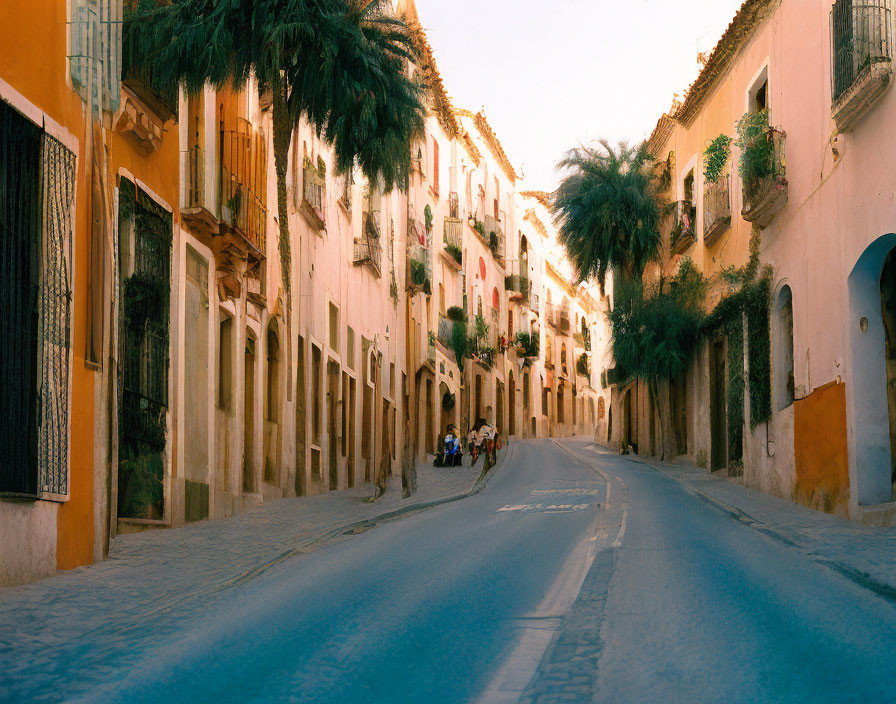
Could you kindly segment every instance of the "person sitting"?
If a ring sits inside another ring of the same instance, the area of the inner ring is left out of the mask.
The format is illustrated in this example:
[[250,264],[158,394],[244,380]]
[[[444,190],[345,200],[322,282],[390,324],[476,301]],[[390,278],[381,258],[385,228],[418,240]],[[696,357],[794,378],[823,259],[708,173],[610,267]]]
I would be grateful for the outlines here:
[[452,467],[457,466],[461,466],[463,454],[460,439],[457,434],[456,426],[452,424],[448,426],[447,433],[444,439],[444,445],[443,466],[447,466]]
[[480,432],[481,422],[477,421],[468,433],[467,440],[469,450],[471,458],[471,466],[475,466],[482,448],[482,440]]

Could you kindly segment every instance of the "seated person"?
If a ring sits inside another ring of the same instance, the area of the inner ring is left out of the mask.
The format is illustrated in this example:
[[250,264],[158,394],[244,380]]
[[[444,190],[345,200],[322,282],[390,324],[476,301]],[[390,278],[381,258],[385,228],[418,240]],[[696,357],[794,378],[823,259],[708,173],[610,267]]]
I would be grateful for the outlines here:
[[455,425],[449,425],[444,441],[444,457],[443,462],[444,466],[460,466],[462,461],[463,453],[461,446],[460,439],[457,435],[457,431]]

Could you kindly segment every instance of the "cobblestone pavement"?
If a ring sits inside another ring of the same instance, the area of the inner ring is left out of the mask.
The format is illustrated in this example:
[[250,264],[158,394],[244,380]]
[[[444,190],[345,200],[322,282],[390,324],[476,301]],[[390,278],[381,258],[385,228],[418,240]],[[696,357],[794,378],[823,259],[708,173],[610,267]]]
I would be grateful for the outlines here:
[[[291,556],[313,551],[326,542],[346,539],[373,526],[376,519],[471,492],[479,479],[483,464],[480,460],[475,467],[443,468],[417,466],[417,493],[403,500],[400,478],[391,478],[386,494],[373,504],[365,501],[372,493],[371,484],[317,496],[280,499],[227,519],[206,521],[172,529],[120,535],[113,540],[108,561],[58,574],[53,577],[23,586],[0,588],[0,662],[13,662],[41,666],[52,672],[61,647],[71,648],[81,639],[125,631],[133,625],[182,607],[184,603],[248,580]],[[15,671],[5,667],[0,677],[15,677]],[[499,457],[499,469],[507,452],[506,448]]]

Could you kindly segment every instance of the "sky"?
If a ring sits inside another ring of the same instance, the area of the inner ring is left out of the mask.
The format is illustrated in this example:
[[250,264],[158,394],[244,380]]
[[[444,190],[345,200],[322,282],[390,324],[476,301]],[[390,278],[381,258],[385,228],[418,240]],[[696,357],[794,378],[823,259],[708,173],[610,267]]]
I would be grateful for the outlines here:
[[639,141],[650,135],[660,116],[669,109],[676,93],[683,95],[698,74],[697,53],[711,51],[744,0],[468,0],[415,0],[446,88],[455,107],[476,111],[482,108],[515,167],[523,172],[528,189],[553,190],[562,176],[554,167],[567,149],[598,139]]

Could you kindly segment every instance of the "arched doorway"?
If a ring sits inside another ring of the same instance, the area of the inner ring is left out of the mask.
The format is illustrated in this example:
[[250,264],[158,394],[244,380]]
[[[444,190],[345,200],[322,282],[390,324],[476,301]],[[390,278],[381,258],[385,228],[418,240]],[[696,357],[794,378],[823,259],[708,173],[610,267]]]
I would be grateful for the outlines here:
[[893,401],[893,340],[894,328],[893,307],[894,248],[896,244],[896,234],[888,234],[877,239],[861,255],[848,278],[850,313],[848,328],[851,352],[852,383],[847,385],[847,396],[852,432],[848,434],[849,450],[849,465],[855,473],[855,494],[859,505],[875,505],[891,501],[893,494],[894,419],[891,410]]
[[439,396],[438,401],[441,408],[441,422],[437,432],[441,435],[446,432],[448,424],[458,425],[456,397],[450,390],[446,383],[441,382],[439,386]]
[[[526,371],[523,375],[522,401],[523,399],[523,418],[524,424],[523,433],[527,432],[526,431],[525,425],[529,423],[529,419],[533,416],[531,415],[530,402],[531,393],[530,384],[530,375]],[[531,432],[531,436],[535,437],[534,428]]]
[[255,337],[247,334],[244,362],[244,430],[243,453],[243,493],[254,493],[256,489],[254,473],[255,416],[255,370],[256,356],[255,352],[256,344]]
[[504,422],[504,384],[499,381],[496,384],[495,417],[495,421],[496,427],[499,433],[504,436],[508,435]]

